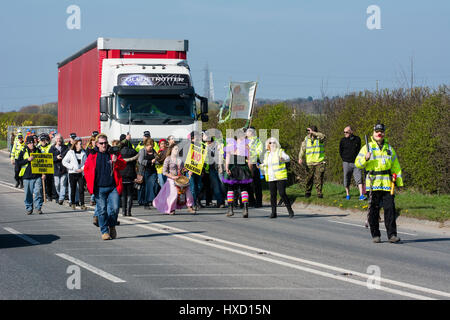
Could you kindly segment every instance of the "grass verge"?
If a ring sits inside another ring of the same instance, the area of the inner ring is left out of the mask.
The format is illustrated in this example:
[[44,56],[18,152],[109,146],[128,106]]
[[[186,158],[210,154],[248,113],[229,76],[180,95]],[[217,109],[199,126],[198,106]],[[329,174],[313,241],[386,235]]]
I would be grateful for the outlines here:
[[[414,191],[397,189],[395,199],[396,209],[399,215],[414,218],[440,222],[444,222],[450,219],[450,195],[428,195]],[[315,187],[310,198],[305,198],[304,193],[304,188],[297,184],[288,187],[286,191],[288,196],[291,201],[334,207],[345,209],[352,209],[362,211],[367,211],[368,202],[359,200],[359,193],[357,188],[350,188],[351,200],[345,200],[346,193],[343,186],[331,183],[324,183],[323,190],[324,197],[321,199],[316,196]],[[269,190],[263,190],[263,199],[270,203],[270,194]]]

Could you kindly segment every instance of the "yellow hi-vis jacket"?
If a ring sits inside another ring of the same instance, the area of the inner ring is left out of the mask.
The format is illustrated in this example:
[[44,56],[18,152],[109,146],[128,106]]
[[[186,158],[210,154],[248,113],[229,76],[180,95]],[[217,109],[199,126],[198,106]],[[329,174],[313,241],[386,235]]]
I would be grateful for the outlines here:
[[267,150],[264,156],[264,163],[262,164],[262,168],[265,176],[265,180],[269,182],[269,168],[273,171],[275,178],[276,182],[278,180],[283,180],[287,179],[287,173],[286,164],[283,162],[281,162],[281,158],[283,151],[281,148],[276,151],[277,155],[271,157],[271,166],[269,166],[269,156],[270,152],[268,151]]
[[[366,190],[379,191],[391,191],[391,174],[397,174],[396,186],[403,186],[402,173],[400,165],[396,154],[393,148],[388,143],[386,139],[384,139],[384,143],[381,150],[375,140],[372,137],[369,143],[369,147],[372,153],[373,160],[366,161],[365,156],[367,152],[367,146],[365,145],[362,147],[355,161],[355,166],[360,169],[366,169],[368,172],[366,179]],[[374,179],[371,184],[370,177]]]
[[51,148],[51,144],[47,144],[45,147],[39,144],[37,147],[41,152],[42,153],[49,153],[49,149]]
[[305,138],[306,144],[306,150],[305,154],[306,158],[306,164],[317,163],[324,161],[325,157],[324,147],[324,143],[320,141],[321,140],[317,138],[313,140],[307,137]]
[[[134,149],[138,152],[145,147],[142,141],[138,143]],[[156,153],[158,153],[160,149],[158,144],[157,144],[155,140],[154,142],[153,149]]]
[[11,151],[11,159],[17,160],[21,150],[22,150],[25,145],[25,139],[21,144],[18,139],[14,141],[14,143],[13,147]]
[[263,151],[263,146],[259,138],[255,136],[253,136],[248,138],[249,140],[249,149],[251,162],[254,164],[256,164],[256,163],[261,156],[261,155]]

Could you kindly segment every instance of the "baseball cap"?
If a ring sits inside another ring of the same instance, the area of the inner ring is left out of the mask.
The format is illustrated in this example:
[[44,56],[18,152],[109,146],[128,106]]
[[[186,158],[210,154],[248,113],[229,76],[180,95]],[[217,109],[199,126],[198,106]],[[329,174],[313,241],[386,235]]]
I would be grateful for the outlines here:
[[148,131],[144,131],[143,135],[146,137],[150,137],[150,132]]
[[94,137],[98,135],[99,133],[99,132],[95,130],[95,131],[92,132],[92,136],[94,136]]
[[23,138],[23,134],[19,132],[17,136],[18,138],[21,137]]
[[75,139],[77,136],[77,134],[75,133],[70,133],[70,137],[73,139]]
[[76,141],[82,141],[81,137],[78,137],[78,136],[73,139]]
[[27,145],[29,143],[34,143],[34,141],[33,136],[27,136],[26,141]]
[[126,137],[126,135],[125,134],[121,134],[119,140],[120,141],[124,140]]
[[374,126],[374,131],[383,131],[383,132],[385,131],[385,127],[384,124],[378,123]]
[[50,140],[50,138],[48,134],[44,133],[42,133],[41,135],[40,133],[39,139],[42,140]]

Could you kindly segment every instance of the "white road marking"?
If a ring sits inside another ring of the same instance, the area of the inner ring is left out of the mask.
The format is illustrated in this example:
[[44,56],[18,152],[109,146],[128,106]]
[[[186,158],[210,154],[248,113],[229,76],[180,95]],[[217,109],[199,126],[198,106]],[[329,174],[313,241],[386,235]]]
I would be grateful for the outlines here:
[[5,230],[28,242],[33,245],[38,245],[41,243],[24,234],[12,228],[6,227],[4,227]]
[[86,269],[87,270],[92,272],[106,279],[115,283],[122,283],[127,282],[111,274],[99,269],[80,260],[63,253],[56,253],[56,255],[77,265]]
[[[370,279],[371,275],[328,265],[308,260],[290,256],[258,248],[248,246],[208,236],[191,233],[190,237],[182,234],[172,234],[172,236],[186,240],[228,251],[273,263],[312,273],[331,278],[367,287],[367,282],[353,279],[343,276],[329,273],[306,267],[301,266],[271,258],[258,254],[258,252],[265,252],[266,254],[293,261],[307,264],[341,273],[350,273],[354,276],[357,276],[366,279]],[[410,289],[422,292],[446,297],[450,297],[450,293],[409,284],[384,278],[380,278],[380,282]],[[136,224],[136,226],[158,232],[168,234],[175,232],[188,232],[188,231],[155,223],[134,217],[127,217],[132,221],[148,223],[154,226]],[[381,286],[376,290],[380,290],[416,299],[432,299],[432,298],[386,287]],[[254,252],[248,252],[231,248],[216,244],[221,243],[253,251]],[[211,241],[204,241],[207,239]],[[194,238],[200,238],[200,240]]]
[[[360,224],[356,224],[344,222],[337,221],[335,220],[327,220],[330,222],[341,224],[355,226],[362,228],[365,228],[365,226]],[[399,232],[399,231],[396,233],[400,234],[404,234],[413,236],[417,236],[417,234],[413,234],[404,232]],[[385,229],[381,228],[379,229],[382,231],[386,231]]]
[[259,290],[257,291],[266,290],[279,290],[283,291],[290,290],[312,290],[310,291],[322,290],[349,291],[349,289],[341,288],[327,288],[329,287],[324,288],[318,287],[310,288],[288,287],[164,287],[160,290],[186,290],[190,291],[201,290]]

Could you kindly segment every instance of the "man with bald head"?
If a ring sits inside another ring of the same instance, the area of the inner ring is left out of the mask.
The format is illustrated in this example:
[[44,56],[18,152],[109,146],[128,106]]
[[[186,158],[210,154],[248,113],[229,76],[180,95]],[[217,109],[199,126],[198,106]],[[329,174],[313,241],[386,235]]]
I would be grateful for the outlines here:
[[362,170],[357,168],[354,163],[357,156],[361,147],[361,141],[360,137],[354,135],[351,126],[347,126],[344,130],[344,137],[341,139],[339,149],[340,155],[343,161],[344,182],[344,186],[346,191],[346,199],[349,200],[350,198],[349,188],[350,186],[352,173],[359,190],[360,195],[359,200],[366,200],[366,198],[363,194],[362,177]]

